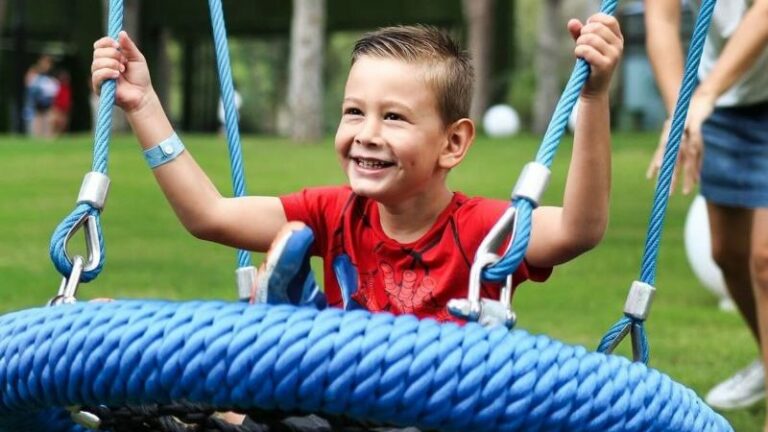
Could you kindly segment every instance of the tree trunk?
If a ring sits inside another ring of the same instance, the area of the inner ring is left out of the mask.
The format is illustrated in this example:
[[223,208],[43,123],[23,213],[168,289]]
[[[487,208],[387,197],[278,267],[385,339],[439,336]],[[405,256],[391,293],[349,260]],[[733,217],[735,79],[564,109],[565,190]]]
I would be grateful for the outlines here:
[[291,120],[291,138],[295,141],[319,141],[323,136],[323,75],[326,10],[325,6],[326,0],[293,0],[293,14],[291,26],[288,102]]
[[488,107],[490,95],[490,85],[491,57],[493,48],[494,20],[493,13],[495,0],[462,0],[463,10],[469,31],[468,43],[475,72],[475,85],[470,117],[477,122],[481,119],[483,114]]
[[7,14],[6,12],[7,10],[7,0],[0,0],[0,35],[4,33]]
[[561,31],[554,26],[561,22],[559,12],[562,0],[542,0],[537,33],[537,50],[534,64],[536,79],[536,89],[534,99],[534,111],[533,128],[535,133],[541,133],[545,131],[558,100],[560,91],[560,73],[559,69],[560,63],[559,59],[560,55],[559,44]]

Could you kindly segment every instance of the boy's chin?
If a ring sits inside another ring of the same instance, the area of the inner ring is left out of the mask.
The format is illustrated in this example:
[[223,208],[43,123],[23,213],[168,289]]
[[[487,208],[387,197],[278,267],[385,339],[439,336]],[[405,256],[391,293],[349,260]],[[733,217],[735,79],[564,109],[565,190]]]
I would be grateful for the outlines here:
[[371,199],[375,201],[386,201],[389,194],[385,191],[380,188],[375,187],[371,187],[367,185],[363,185],[352,183],[351,182],[350,186],[352,190],[356,195],[364,197]]

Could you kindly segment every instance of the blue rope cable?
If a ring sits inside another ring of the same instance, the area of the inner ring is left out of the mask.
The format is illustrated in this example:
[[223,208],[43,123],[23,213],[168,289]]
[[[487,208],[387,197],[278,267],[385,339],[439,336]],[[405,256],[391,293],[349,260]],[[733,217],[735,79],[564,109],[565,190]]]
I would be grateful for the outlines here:
[[163,404],[176,400],[211,403],[224,407],[294,410],[345,415],[356,419],[453,431],[643,431],[716,432],[732,430],[727,421],[704,404],[693,392],[658,371],[623,358],[593,352],[519,330],[510,331],[503,327],[488,329],[473,323],[464,326],[384,313],[262,305],[251,306],[241,303],[205,302],[120,301],[109,303],[83,303],[22,311],[0,316],[0,431],[10,431],[22,423],[24,432],[71,430],[53,428],[35,411],[75,405],[119,406],[138,401]]
[[[239,119],[234,96],[234,91],[227,39],[227,35],[222,7],[221,0],[209,0],[209,5],[215,49],[222,102],[224,109],[227,139],[232,175],[233,191],[234,197],[241,197],[246,195],[246,186],[238,123]],[[248,251],[238,249],[237,254],[238,267],[246,267],[251,265],[251,256]]]
[[[67,235],[75,225],[89,216],[95,216],[101,255],[101,259],[95,268],[82,273],[81,282],[88,282],[96,278],[102,270],[106,256],[105,247],[100,220],[100,210],[88,204],[78,204],[70,215],[65,218],[56,228],[51,239],[49,253],[54,265],[61,275],[68,278],[72,271],[73,264],[66,256]],[[92,170],[103,174],[107,173],[109,142],[112,125],[112,115],[115,98],[116,83],[113,78],[104,82],[102,86],[94,137],[94,149]],[[109,12],[107,25],[109,36],[116,40],[122,27],[123,11],[123,0],[110,0]]]
[[[560,99],[557,104],[551,120],[546,131],[536,157],[536,162],[550,168],[562,137],[565,132],[569,117],[590,74],[590,65],[583,59],[579,58],[576,62],[572,73]],[[517,230],[511,245],[500,260],[483,270],[483,279],[488,281],[502,282],[515,271],[524,258],[529,243],[533,208],[537,204],[523,198],[524,199],[513,199],[511,203],[516,209],[516,222]],[[601,13],[612,15],[617,7],[618,0],[603,0],[600,10]]]
[[[674,113],[655,192],[641,267],[640,281],[652,286],[655,284],[656,265],[668,200],[670,187],[691,98],[698,83],[697,76],[698,68],[705,41],[716,2],[716,0],[704,0],[701,5],[688,52],[683,80]],[[598,352],[607,352],[620,341],[621,335],[626,333],[625,328],[632,326],[632,332],[639,341],[643,362],[647,363],[649,356],[647,338],[642,320],[625,315],[609,330],[600,342],[598,348]]]

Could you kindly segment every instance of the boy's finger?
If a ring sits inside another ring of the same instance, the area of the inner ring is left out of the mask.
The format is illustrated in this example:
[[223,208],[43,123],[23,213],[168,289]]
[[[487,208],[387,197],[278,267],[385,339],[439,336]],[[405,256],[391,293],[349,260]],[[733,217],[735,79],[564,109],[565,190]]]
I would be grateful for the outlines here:
[[603,55],[608,55],[612,53],[612,48],[610,44],[598,35],[594,34],[582,34],[576,41],[577,45],[582,45],[589,46],[593,48]]
[[578,19],[570,19],[567,24],[567,28],[572,38],[575,40],[579,37],[584,26]]
[[617,45],[622,43],[622,39],[616,34],[607,26],[601,23],[590,23],[585,26],[581,31],[581,35],[588,34],[593,34],[597,35],[608,42]]
[[118,60],[113,58],[97,58],[92,62],[91,69],[92,73],[102,69],[112,70],[121,72],[125,70],[125,65]]
[[119,44],[114,40],[109,37],[106,37],[106,36],[99,39],[95,42],[94,41],[93,47],[94,49],[107,47],[118,48]]
[[587,24],[592,23],[599,23],[604,25],[608,27],[611,31],[613,33],[622,39],[622,36],[618,20],[613,16],[602,13],[600,13],[591,16],[587,21]]
[[119,40],[121,49],[123,53],[126,57],[128,61],[143,61],[144,57],[143,56],[134,42],[128,35],[124,30],[119,33]]

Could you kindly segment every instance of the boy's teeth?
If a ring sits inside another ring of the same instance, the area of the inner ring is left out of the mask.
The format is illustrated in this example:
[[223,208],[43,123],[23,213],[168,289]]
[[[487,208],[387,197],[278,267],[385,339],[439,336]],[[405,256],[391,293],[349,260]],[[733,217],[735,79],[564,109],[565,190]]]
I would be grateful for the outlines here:
[[371,169],[378,168],[382,168],[391,165],[390,163],[376,160],[364,159],[358,158],[356,161],[358,166]]

